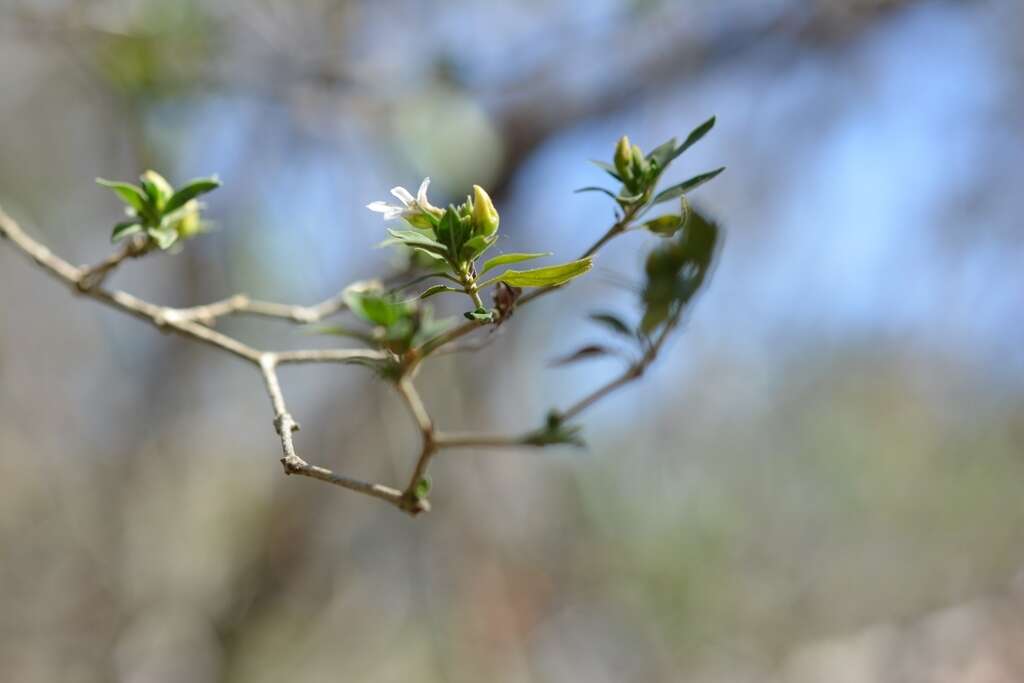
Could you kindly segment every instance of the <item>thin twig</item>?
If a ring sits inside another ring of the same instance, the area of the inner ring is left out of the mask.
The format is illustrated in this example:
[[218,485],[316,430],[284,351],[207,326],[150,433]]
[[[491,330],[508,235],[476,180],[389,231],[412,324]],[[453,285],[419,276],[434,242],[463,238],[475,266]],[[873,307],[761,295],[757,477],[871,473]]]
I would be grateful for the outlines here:
[[427,503],[417,493],[420,483],[424,478],[431,459],[438,449],[433,421],[429,415],[410,377],[404,375],[395,384],[397,390],[419,428],[421,435],[421,450],[411,477],[404,493],[405,499],[411,503]]
[[281,440],[283,454],[281,460],[285,473],[308,476],[383,500],[403,509],[408,508],[402,492],[390,487],[366,482],[338,475],[327,469],[311,465],[297,455],[293,440],[293,433],[299,430],[299,426],[287,408],[276,371],[278,360],[275,353],[264,353],[259,360],[259,364],[275,415],[274,426]]
[[[378,484],[368,483],[339,475],[326,468],[310,465],[296,454],[292,434],[299,426],[287,409],[276,371],[277,365],[290,363],[329,362],[347,363],[384,360],[388,355],[378,351],[354,349],[333,349],[272,352],[259,351],[234,338],[200,324],[227,312],[237,312],[245,298],[238,296],[203,307],[176,309],[152,304],[123,291],[105,289],[100,285],[113,268],[131,255],[128,250],[122,250],[96,267],[77,268],[54,254],[50,250],[27,235],[13,219],[0,208],[0,236],[7,239],[45,270],[79,294],[89,297],[150,323],[159,329],[171,330],[246,360],[260,368],[274,412],[274,426],[281,439],[285,472],[314,478],[386,501],[411,514],[416,514],[427,509],[426,501],[410,500],[402,491]],[[318,314],[332,309],[337,304],[330,299],[314,308]]]

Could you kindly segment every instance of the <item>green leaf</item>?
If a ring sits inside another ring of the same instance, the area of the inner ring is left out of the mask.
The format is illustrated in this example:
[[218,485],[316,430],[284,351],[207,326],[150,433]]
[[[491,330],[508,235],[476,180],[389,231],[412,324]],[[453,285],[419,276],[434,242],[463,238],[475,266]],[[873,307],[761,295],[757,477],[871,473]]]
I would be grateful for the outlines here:
[[387,295],[376,281],[356,282],[343,291],[343,299],[353,313],[358,317],[369,323],[385,327],[390,327],[400,320],[409,316],[412,306],[408,303]]
[[682,226],[682,217],[679,215],[669,214],[644,222],[643,227],[652,232],[664,236],[670,236],[676,233]]
[[686,138],[683,143],[671,156],[667,161],[670,162],[679,156],[705,136],[714,126],[716,122],[716,116],[712,117],[694,129]]
[[596,192],[600,192],[605,194],[614,199],[618,200],[618,199],[615,193],[605,188],[596,186],[588,186],[586,187],[579,188],[573,191],[575,193]]
[[467,240],[462,247],[460,254],[460,258],[465,261],[472,261],[478,258],[497,242],[497,233],[490,235],[478,235]]
[[426,498],[430,491],[432,486],[431,478],[425,474],[417,483],[413,491],[414,496],[418,499],[422,499]]
[[464,313],[465,318],[478,322],[493,322],[494,318],[494,312],[484,308],[479,308],[472,311]]
[[564,424],[563,419],[557,411],[551,411],[548,415],[545,426],[527,434],[520,440],[522,444],[540,447],[552,445],[565,444],[581,447],[586,446],[580,435],[581,427]]
[[[411,246],[412,250],[428,257],[434,261],[434,265],[439,265],[448,263],[446,257],[436,253],[433,253],[425,248],[417,246]],[[386,244],[389,241],[385,241]]]
[[195,179],[187,183],[172,195],[164,207],[164,212],[171,212],[183,206],[189,201],[200,195],[207,193],[219,187],[221,183],[215,176],[213,177]]
[[364,294],[353,298],[349,303],[350,308],[356,315],[373,324],[388,328],[394,325],[408,314],[408,306],[403,302],[394,300],[378,295]]
[[618,355],[617,351],[601,345],[592,344],[583,347],[570,354],[551,361],[549,365],[553,367],[562,366],[586,360],[612,355]]
[[701,174],[693,177],[683,182],[668,188],[657,194],[650,205],[653,205],[683,196],[688,192],[702,185],[716,177],[725,170],[724,166],[713,171]]
[[146,231],[148,235],[157,245],[161,250],[165,250],[172,246],[178,239],[178,232],[172,228],[162,227],[160,228],[148,228]]
[[450,204],[440,222],[436,230],[438,241],[448,247],[449,253],[453,256],[457,257],[466,239],[468,231],[459,217],[456,208]]
[[480,272],[480,276],[499,266],[531,260],[551,255],[550,251],[541,253],[510,253],[499,255],[485,261]]
[[136,234],[142,231],[142,227],[138,219],[116,223],[111,236],[111,242],[116,243],[131,235]]
[[615,166],[598,160],[591,160],[592,163],[604,170],[616,180],[620,182],[624,182]]
[[428,288],[418,296],[420,300],[426,299],[438,294],[447,292],[462,293],[462,290],[441,284],[437,284]]
[[592,258],[587,258],[562,264],[521,271],[509,269],[480,286],[497,282],[503,282],[511,286],[526,287],[544,287],[561,285],[589,271],[592,266]]
[[675,156],[676,145],[677,141],[675,136],[653,150],[647,155],[647,159],[656,163],[659,170],[663,170]]
[[119,198],[129,206],[137,211],[140,216],[144,216],[150,214],[148,197],[142,189],[129,183],[117,181],[111,181],[100,178],[96,178],[96,182],[100,185],[108,188],[117,194]]
[[591,320],[603,326],[620,335],[632,338],[636,336],[633,330],[622,319],[615,315],[610,313],[595,313],[588,316]]
[[421,232],[412,230],[404,230],[388,229],[391,238],[382,242],[380,246],[388,246],[396,244],[401,244],[410,247],[418,247],[430,253],[442,256],[446,256],[448,252],[448,248],[443,244],[433,239]]

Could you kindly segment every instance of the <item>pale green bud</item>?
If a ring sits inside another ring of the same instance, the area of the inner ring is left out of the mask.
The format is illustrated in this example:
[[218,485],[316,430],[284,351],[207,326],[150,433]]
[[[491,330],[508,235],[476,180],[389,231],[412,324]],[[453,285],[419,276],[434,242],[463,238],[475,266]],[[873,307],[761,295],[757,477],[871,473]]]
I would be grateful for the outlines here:
[[172,187],[164,177],[158,173],[152,170],[147,170],[142,175],[140,179],[148,192],[151,187],[155,195],[154,200],[158,207],[162,207],[165,202],[173,195],[174,191]]
[[648,165],[643,153],[639,146],[634,144],[632,147],[632,162],[637,175],[641,175],[646,172]]
[[473,205],[472,220],[475,227],[475,232],[482,235],[489,236],[496,233],[499,225],[499,215],[490,198],[486,191],[478,185],[473,185],[473,191],[474,195],[473,200]]
[[614,157],[614,164],[620,175],[624,179],[630,176],[629,167],[632,153],[629,138],[624,134],[619,140],[616,147]]
[[180,217],[174,222],[172,227],[176,230],[180,238],[184,240],[203,232],[203,224],[200,218],[200,206],[198,201],[194,199],[186,203],[176,214],[180,212]]

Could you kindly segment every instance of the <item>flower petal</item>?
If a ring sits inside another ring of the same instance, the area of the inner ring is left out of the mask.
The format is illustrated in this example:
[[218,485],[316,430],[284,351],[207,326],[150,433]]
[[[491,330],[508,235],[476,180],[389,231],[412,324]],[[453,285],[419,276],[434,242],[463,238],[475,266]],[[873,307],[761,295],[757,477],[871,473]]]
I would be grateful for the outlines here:
[[401,201],[407,207],[414,202],[414,198],[404,187],[396,187],[391,189],[391,194]]
[[383,201],[377,201],[365,206],[370,210],[384,215],[385,220],[389,220],[401,216],[405,210],[401,207],[390,205]]
[[422,207],[426,207],[430,205],[427,199],[427,192],[430,182],[430,178],[426,176],[419,187],[416,198],[417,203]]

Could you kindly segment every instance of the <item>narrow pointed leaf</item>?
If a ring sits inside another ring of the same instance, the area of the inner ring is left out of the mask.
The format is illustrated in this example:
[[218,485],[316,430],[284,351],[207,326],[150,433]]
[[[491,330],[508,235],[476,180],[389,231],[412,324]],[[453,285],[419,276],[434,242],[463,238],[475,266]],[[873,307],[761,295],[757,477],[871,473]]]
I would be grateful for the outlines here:
[[220,186],[220,181],[215,177],[195,179],[189,182],[173,194],[164,207],[164,212],[171,212],[183,206],[189,201],[201,195],[212,191]]
[[663,170],[674,157],[675,159],[675,153],[677,141],[674,137],[657,147],[648,154],[647,159],[651,161],[656,162],[659,169]]
[[108,188],[115,192],[121,200],[134,209],[141,215],[148,213],[148,197],[142,189],[129,183],[117,181],[111,181],[100,178],[96,179],[97,184]]
[[423,293],[419,295],[419,299],[423,300],[438,294],[448,292],[457,293],[461,293],[462,290],[445,285],[438,284],[427,288]]
[[714,126],[716,122],[716,116],[712,117],[697,127],[691,132],[680,146],[671,156],[668,160],[669,162],[676,158],[703,138]]
[[549,362],[549,366],[554,367],[562,366],[582,361],[613,355],[619,355],[616,351],[604,346],[595,344],[591,344],[583,347],[570,354],[555,359]]
[[618,171],[614,165],[604,162],[596,160],[591,160],[591,162],[600,168],[604,170],[615,179],[620,182],[623,182],[621,177],[618,172]]
[[507,270],[484,284],[490,284],[500,281],[512,286],[525,287],[541,287],[561,285],[589,271],[592,266],[592,259],[588,258],[557,265],[522,271],[514,270]]
[[622,319],[615,315],[610,313],[595,313],[588,316],[591,320],[605,327],[618,334],[626,337],[635,338],[635,332]]
[[467,240],[462,247],[460,255],[462,259],[470,261],[477,259],[493,246],[497,240],[497,234],[492,235],[478,235]]
[[384,244],[390,244],[401,243],[410,246],[419,246],[442,253],[447,253],[447,247],[443,244],[418,231],[410,230],[404,230],[388,229],[388,233],[392,236],[393,239],[386,240]]
[[544,252],[542,253],[509,253],[500,255],[492,258],[485,261],[480,272],[480,276],[499,266],[550,256],[552,252]]
[[129,236],[138,233],[142,231],[142,226],[138,220],[130,220],[116,224],[111,235],[111,242],[116,243]]
[[668,188],[656,195],[652,202],[652,205],[678,198],[706,183],[716,177],[725,170],[724,166],[713,171],[695,176],[683,182]]
[[596,186],[587,186],[574,190],[574,193],[596,192],[600,192],[612,198],[617,200],[615,193],[605,188]]

